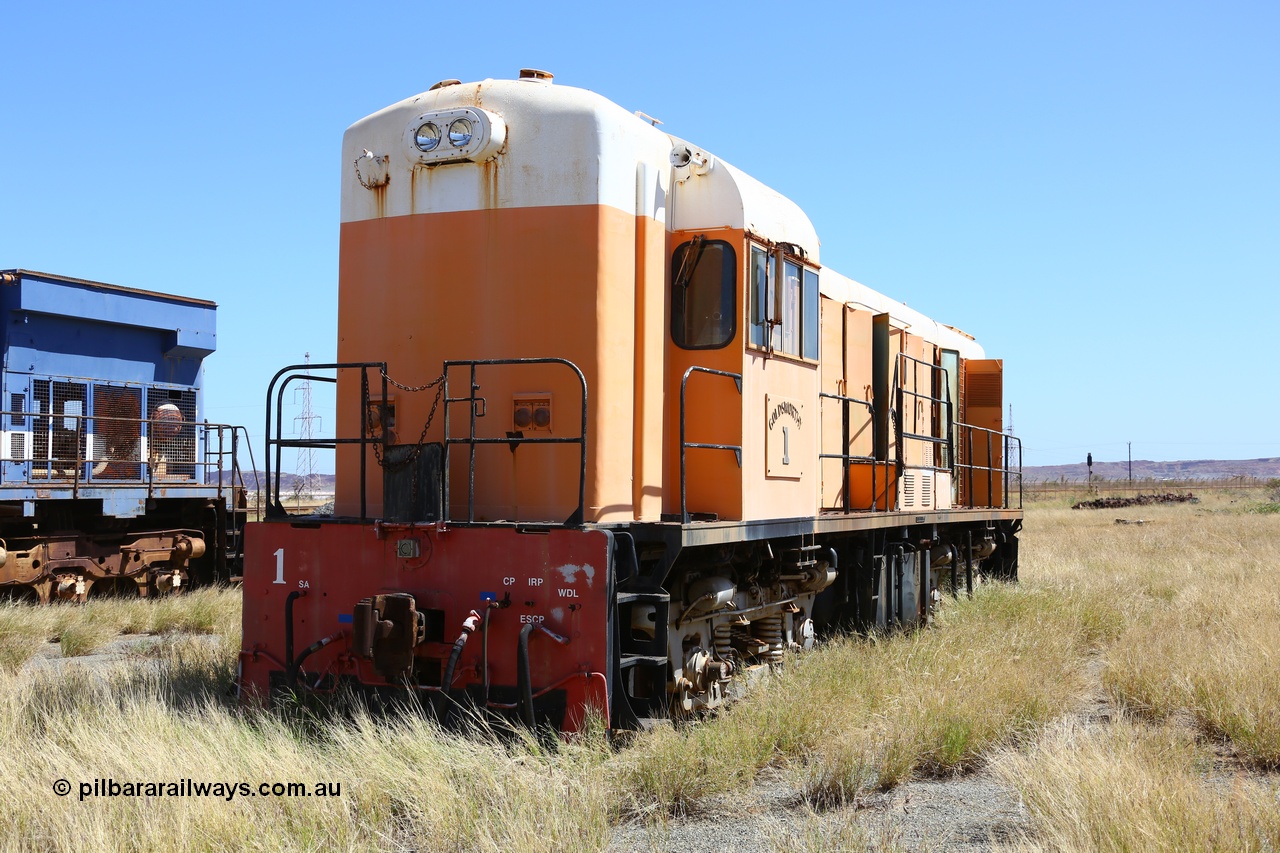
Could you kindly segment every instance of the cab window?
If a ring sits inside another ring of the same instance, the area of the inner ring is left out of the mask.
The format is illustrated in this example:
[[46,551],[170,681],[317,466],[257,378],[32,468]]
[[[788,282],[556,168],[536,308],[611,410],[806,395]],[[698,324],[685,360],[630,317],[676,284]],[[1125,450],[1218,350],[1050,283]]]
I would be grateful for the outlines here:
[[672,338],[677,345],[686,349],[711,349],[724,347],[733,340],[736,329],[736,254],[731,244],[723,241],[710,241],[700,236],[677,247],[672,258]]
[[748,285],[750,292],[750,309],[751,325],[749,339],[750,344],[764,349],[767,339],[768,317],[767,307],[770,292],[769,257],[766,249],[752,244],[750,251],[750,267]]
[[783,254],[776,248],[769,250],[753,244],[747,284],[751,306],[749,344],[775,352],[817,361],[819,353],[819,281],[818,272]]

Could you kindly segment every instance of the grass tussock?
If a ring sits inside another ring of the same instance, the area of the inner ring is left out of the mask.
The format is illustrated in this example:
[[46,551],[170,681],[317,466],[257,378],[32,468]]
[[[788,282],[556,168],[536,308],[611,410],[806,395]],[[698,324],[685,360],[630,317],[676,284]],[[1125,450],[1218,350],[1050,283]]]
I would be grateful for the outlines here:
[[1280,787],[1240,775],[1212,776],[1210,758],[1181,729],[1119,723],[1108,728],[1085,728],[1070,722],[1056,727],[1025,752],[1008,752],[993,763],[998,775],[1019,790],[1036,823],[1038,847],[1051,850],[1131,851],[1138,850],[1265,851],[1280,849],[1280,810],[1276,806]]
[[[601,849],[610,826],[608,792],[600,783],[600,768],[608,752],[600,730],[548,752],[534,739],[446,735],[425,718],[409,714],[377,719],[361,713],[302,727],[288,715],[237,713],[226,692],[236,659],[216,644],[175,645],[149,669],[119,665],[103,673],[77,669],[60,679],[0,677],[0,735],[6,743],[0,762],[0,850],[340,849],[527,850]],[[81,785],[99,779],[170,782],[187,779],[233,784],[289,782],[340,784],[340,797],[273,797],[239,793],[228,797],[80,797]],[[50,786],[57,778],[71,781],[71,795],[55,797]]]
[[[1105,684],[1114,701],[1156,721],[1183,714],[1191,717],[1204,735],[1227,739],[1245,761],[1264,768],[1280,768],[1280,623],[1280,576],[1270,569],[1268,550],[1280,542],[1271,520],[1240,513],[1216,518],[1211,543],[1206,547],[1203,530],[1170,527],[1161,535],[1168,552],[1186,555],[1186,572],[1179,565],[1168,579],[1173,594],[1149,597],[1106,656]],[[1156,563],[1139,576],[1166,572]]]
[[847,853],[854,850],[888,853],[911,850],[917,853],[929,853],[933,848],[926,843],[916,842],[909,846],[903,843],[900,831],[886,823],[873,830],[856,821],[852,816],[846,815],[835,818],[814,811],[804,811],[789,821],[773,820],[766,823],[764,833],[774,849],[794,853]]
[[161,634],[177,632],[211,634],[231,638],[231,642],[238,643],[241,614],[240,589],[216,587],[148,600],[124,596],[93,598],[83,605],[64,603],[42,606],[25,601],[0,602],[0,673],[16,671],[47,642],[58,641],[64,658],[93,654],[118,636],[148,633]]

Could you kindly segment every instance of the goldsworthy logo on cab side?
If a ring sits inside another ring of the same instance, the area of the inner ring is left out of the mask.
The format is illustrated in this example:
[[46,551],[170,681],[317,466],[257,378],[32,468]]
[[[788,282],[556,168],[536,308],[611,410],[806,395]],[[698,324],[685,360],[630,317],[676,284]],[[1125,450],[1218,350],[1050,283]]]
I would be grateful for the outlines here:
[[804,420],[804,405],[802,401],[766,394],[766,476],[775,478],[800,479],[803,475],[801,450]]

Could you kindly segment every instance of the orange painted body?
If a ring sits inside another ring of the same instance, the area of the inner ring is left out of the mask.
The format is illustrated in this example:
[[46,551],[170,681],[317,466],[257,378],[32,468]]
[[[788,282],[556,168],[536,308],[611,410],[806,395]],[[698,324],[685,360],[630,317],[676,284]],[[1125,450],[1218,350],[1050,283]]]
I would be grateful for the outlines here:
[[[663,438],[658,419],[661,390],[635,334],[662,325],[661,249],[647,225],[604,205],[426,214],[344,223],[341,236],[339,361],[386,361],[391,379],[416,387],[437,377],[445,360],[555,356],[573,361],[585,374],[589,391],[586,521],[634,519],[638,508],[656,517],[662,472],[657,462]],[[514,454],[504,444],[479,448],[476,471],[476,520],[562,520],[576,507],[579,457],[575,445],[524,447]],[[543,365],[490,371],[477,376],[487,413],[476,421],[479,437],[501,437],[513,429],[513,399],[524,392],[549,392],[553,404],[552,435],[578,434],[582,397],[576,378],[563,369]],[[414,393],[392,389],[397,425],[393,444],[444,439],[444,408],[441,404],[430,427],[422,434],[435,390]],[[336,513],[358,514],[359,450],[344,447],[338,455]],[[338,378],[338,433],[359,434],[360,376],[350,371]],[[369,515],[381,512],[381,471],[371,453],[367,463]],[[449,433],[467,435],[466,405],[455,407]],[[453,483],[467,483],[466,453],[453,457]],[[466,517],[466,492],[452,492],[452,517]]]

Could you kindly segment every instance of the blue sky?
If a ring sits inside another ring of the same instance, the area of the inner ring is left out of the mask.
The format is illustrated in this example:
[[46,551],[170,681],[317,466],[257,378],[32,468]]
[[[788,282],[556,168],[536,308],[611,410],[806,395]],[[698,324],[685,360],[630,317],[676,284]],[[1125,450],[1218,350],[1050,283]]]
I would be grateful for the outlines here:
[[532,66],[663,120],[665,129],[690,140],[798,201],[819,230],[823,263],[974,335],[1006,368],[1006,394],[1029,465],[1124,459],[1130,441],[1135,459],[1280,457],[1280,400],[1270,381],[1280,294],[1280,5],[1262,2],[1122,2],[619,5],[575,3],[438,4],[10,4],[0,18],[6,50],[0,81],[0,268],[22,267],[217,300],[220,350],[207,364],[207,417],[248,425],[259,454],[266,384],[285,363],[334,358],[340,142],[349,123],[446,78],[511,77]]

